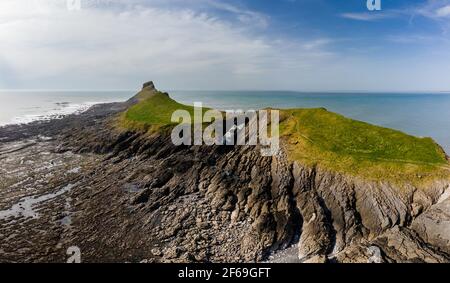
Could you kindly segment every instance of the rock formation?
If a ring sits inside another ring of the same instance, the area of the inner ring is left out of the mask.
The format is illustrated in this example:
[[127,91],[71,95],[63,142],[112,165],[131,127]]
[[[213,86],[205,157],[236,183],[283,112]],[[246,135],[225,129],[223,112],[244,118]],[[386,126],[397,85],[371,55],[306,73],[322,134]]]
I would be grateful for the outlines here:
[[[126,107],[118,103],[95,107],[83,117],[67,117],[66,127],[46,134],[53,137],[49,145],[55,156],[71,153],[88,158],[76,176],[61,174],[56,181],[48,184],[47,189],[51,191],[64,184],[76,184],[69,192],[43,204],[41,209],[49,215],[42,216],[46,221],[18,216],[13,219],[0,217],[0,261],[64,261],[67,246],[80,246],[84,262],[257,262],[261,261],[328,262],[450,262],[449,226],[450,190],[448,181],[437,181],[424,191],[411,186],[401,187],[392,184],[370,182],[289,161],[283,148],[278,156],[262,157],[258,146],[173,146],[167,134],[155,133],[150,136],[139,132],[119,130],[114,127],[114,116]],[[53,228],[45,233],[31,228],[25,232],[32,242],[20,242],[13,234],[38,225],[46,225]],[[64,210],[71,215],[71,225],[60,229],[58,222],[66,215],[60,212],[65,203],[69,203]],[[2,201],[0,210],[7,210],[11,204]],[[32,256],[17,249],[19,245],[32,252]],[[154,89],[153,83],[149,82],[143,87]],[[281,256],[284,249],[294,254]],[[23,135],[9,141],[24,140]],[[45,247],[45,252],[39,251],[35,246]]]
[[143,89],[142,87],[143,91],[145,89],[155,90],[156,89],[154,85],[153,81],[149,81],[143,84]]

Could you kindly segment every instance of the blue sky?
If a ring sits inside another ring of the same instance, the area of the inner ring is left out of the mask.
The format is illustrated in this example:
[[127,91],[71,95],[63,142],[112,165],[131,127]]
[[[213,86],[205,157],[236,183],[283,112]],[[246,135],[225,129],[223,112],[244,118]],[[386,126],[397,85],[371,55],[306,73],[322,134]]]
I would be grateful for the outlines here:
[[365,0],[131,0],[80,0],[80,10],[75,0],[1,0],[0,5],[0,89],[135,89],[142,81],[153,79],[161,89],[263,89],[320,91],[450,91],[450,0],[425,0],[421,1],[381,0],[381,11],[368,11]]

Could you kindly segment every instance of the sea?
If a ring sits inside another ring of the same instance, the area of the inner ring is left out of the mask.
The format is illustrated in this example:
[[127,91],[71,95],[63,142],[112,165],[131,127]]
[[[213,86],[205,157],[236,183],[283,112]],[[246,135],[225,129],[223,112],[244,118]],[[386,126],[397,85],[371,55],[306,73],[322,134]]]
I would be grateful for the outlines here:
[[[423,137],[431,137],[441,145],[448,154],[450,154],[450,93],[371,93],[363,92],[359,93],[329,92],[325,93],[285,91],[178,91],[168,91],[171,97],[182,103],[189,104],[196,102],[202,102],[204,106],[211,107],[222,110],[246,110],[251,109],[256,110],[268,107],[279,108],[307,108],[324,107],[329,110],[354,119],[385,127],[396,129],[412,135]],[[99,103],[126,101],[138,91],[130,90],[128,91],[0,91],[0,125],[28,123],[37,120],[57,119],[73,113],[81,113],[93,105]]]

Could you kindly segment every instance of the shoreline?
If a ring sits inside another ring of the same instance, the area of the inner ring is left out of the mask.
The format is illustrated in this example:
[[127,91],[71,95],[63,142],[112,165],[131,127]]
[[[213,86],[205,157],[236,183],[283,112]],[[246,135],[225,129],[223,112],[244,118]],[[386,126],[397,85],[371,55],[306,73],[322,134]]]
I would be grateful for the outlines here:
[[103,104],[103,102],[88,102],[79,104],[75,103],[69,103],[63,102],[59,105],[68,105],[60,109],[46,110],[40,113],[36,114],[26,114],[14,117],[7,122],[0,122],[0,127],[3,127],[13,125],[25,125],[33,122],[40,121],[48,121],[58,119],[62,119],[67,116],[74,114],[76,115],[81,114],[86,111],[93,106],[99,104]]
[[[2,136],[2,131],[4,130],[8,131],[8,128],[20,129],[25,128],[34,129],[32,128],[41,125],[49,125],[51,128],[51,124],[55,121],[61,121],[63,124],[66,118],[70,118],[69,121],[81,116],[85,113],[93,109],[92,114],[101,109],[104,104],[105,106],[112,105],[126,105],[127,101],[116,101],[114,102],[87,102],[74,105],[79,105],[79,107],[69,112],[61,110],[60,113],[50,113],[53,111],[46,111],[50,114],[42,114],[30,115],[35,117],[35,119],[29,119],[28,122],[26,117],[22,118],[27,122],[8,123],[4,123],[0,122],[0,143],[8,139]],[[450,161],[450,150],[446,148],[449,146],[440,143],[433,137],[431,137],[435,142],[446,154]],[[13,119],[21,120],[21,118],[17,117]],[[63,102],[60,104],[64,104],[67,102]],[[20,132],[24,132],[21,129]],[[367,121],[362,121],[367,123]]]
[[[444,180],[435,184],[427,192],[408,189],[406,198],[402,198],[397,187],[387,184],[366,182],[323,170],[310,168],[296,162],[292,164],[284,154],[274,158],[262,157],[256,147],[174,147],[166,135],[147,136],[132,131],[116,132],[111,129],[111,119],[131,105],[127,103],[98,104],[79,115],[71,114],[60,120],[37,121],[24,125],[13,125],[0,128],[0,203],[0,262],[65,262],[67,247],[78,246],[83,253],[83,262],[259,262],[263,261],[288,262],[368,262],[373,256],[373,247],[378,247],[387,256],[376,259],[385,262],[409,262],[417,259],[429,262],[449,262],[448,246],[438,236],[445,227],[446,216],[438,212],[447,207],[450,188]],[[371,239],[372,233],[380,236]],[[395,243],[392,248],[386,242]]]
[[10,142],[37,136],[55,137],[62,134],[66,133],[72,129],[75,128],[81,127],[90,123],[96,120],[103,119],[122,111],[126,108],[126,104],[123,102],[112,102],[110,103],[101,103],[95,104],[89,107],[81,113],[74,113],[63,115],[59,118],[55,119],[39,120],[32,121],[28,123],[16,124],[11,124],[0,126],[0,143]]
[[4,121],[0,121],[0,129],[4,127],[10,126],[21,125],[27,125],[36,122],[48,122],[54,120],[60,120],[65,118],[71,115],[78,115],[82,114],[97,105],[107,104],[112,103],[122,103],[118,101],[108,102],[92,102],[86,101],[88,102],[76,103],[64,102],[54,103],[58,106],[63,107],[59,109],[43,110],[42,112],[34,114],[27,114],[16,116],[13,118],[9,119],[9,122]]
[[[217,109],[258,109],[268,107],[284,109],[292,107],[301,108],[324,108],[352,119],[387,128],[395,129],[416,137],[430,137],[438,143],[449,156],[450,154],[450,135],[446,128],[445,123],[449,118],[442,108],[450,102],[447,98],[441,104],[439,98],[431,100],[428,106],[425,101],[419,105],[416,100],[396,100],[395,106],[388,109],[380,108],[384,101],[393,99],[389,93],[383,93],[387,97],[383,98],[375,97],[369,101],[361,101],[350,98],[355,95],[349,92],[348,95],[336,94],[339,98],[330,98],[329,93],[324,93],[324,96],[308,95],[299,91],[298,95],[283,97],[282,93],[277,94],[275,90],[271,97],[272,91],[255,91],[256,96],[246,95],[247,91],[240,96],[238,91],[228,91],[230,95],[229,99],[224,99],[217,95],[220,91],[176,91],[170,95],[178,101],[188,104],[200,100],[204,105]],[[13,125],[31,123],[37,121],[47,121],[55,119],[62,119],[68,115],[82,113],[94,105],[109,103],[121,103],[131,96],[125,96],[123,91],[110,94],[106,93],[101,95],[91,94],[84,94],[80,100],[68,95],[49,96],[51,103],[45,102],[41,103],[28,100],[29,96],[23,97],[26,105],[21,109],[14,103],[6,107],[0,118],[0,128]],[[375,111],[368,111],[368,104],[373,105]],[[409,107],[398,106],[402,101]],[[11,96],[11,99],[21,98],[21,96]],[[376,114],[386,111],[385,115]],[[38,111],[29,115],[30,111]],[[4,99],[10,99],[6,95]],[[254,99],[258,96],[262,99]],[[66,104],[67,107],[60,108]]]

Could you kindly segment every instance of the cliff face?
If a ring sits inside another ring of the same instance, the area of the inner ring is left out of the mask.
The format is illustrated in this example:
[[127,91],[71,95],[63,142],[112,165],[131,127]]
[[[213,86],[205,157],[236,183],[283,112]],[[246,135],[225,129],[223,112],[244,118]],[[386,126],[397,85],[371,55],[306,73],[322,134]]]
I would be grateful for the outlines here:
[[[1,202],[0,221],[0,261],[65,261],[67,247],[76,245],[81,249],[83,262],[250,262],[266,260],[304,262],[450,262],[450,218],[449,213],[450,190],[448,181],[437,181],[425,189],[418,189],[411,186],[399,187],[388,183],[367,181],[290,161],[287,157],[283,141],[280,154],[272,157],[261,157],[259,146],[174,146],[168,135],[119,130],[115,126],[115,117],[134,102],[99,106],[78,117],[36,125],[6,129],[2,132],[6,141],[20,140],[44,132],[53,139],[41,147],[39,141],[21,151],[14,150],[19,163],[23,156],[33,155],[38,174],[31,172],[25,182],[34,188],[41,181],[43,160],[53,156],[49,172],[51,180],[39,186],[46,199],[53,198],[39,205],[40,217],[31,219],[22,213],[7,219],[9,204]],[[76,173],[68,171],[61,159],[67,159],[81,167]],[[6,165],[14,156],[0,147],[0,157]],[[15,190],[0,199],[19,199]],[[25,188],[22,174],[19,179],[11,181]],[[1,166],[2,172],[11,169]],[[287,248],[288,253],[278,252]],[[21,134],[12,137],[12,132]]]
[[79,209],[77,234],[68,241],[92,244],[81,247],[88,259],[94,261],[124,259],[123,254],[135,251],[131,260],[190,262],[197,261],[230,262],[267,260],[273,252],[295,245],[293,260],[300,262],[449,262],[449,234],[448,196],[450,191],[448,182],[436,182],[424,191],[411,187],[397,187],[388,183],[373,183],[288,161],[284,151],[273,157],[261,157],[259,147],[243,146],[208,146],[174,147],[167,136],[157,134],[150,137],[136,132],[113,132],[106,125],[102,131],[97,127],[79,129],[83,134],[73,131],[62,139],[61,149],[77,152],[98,152],[108,156],[92,174],[85,185],[90,189],[77,192],[77,198],[84,200]]

